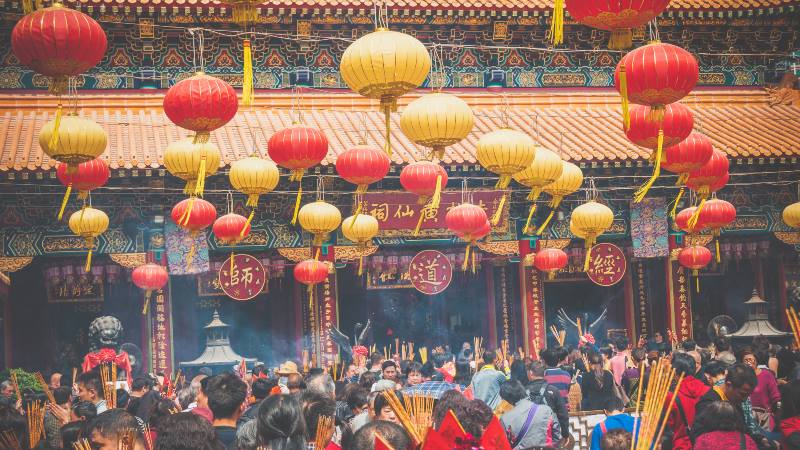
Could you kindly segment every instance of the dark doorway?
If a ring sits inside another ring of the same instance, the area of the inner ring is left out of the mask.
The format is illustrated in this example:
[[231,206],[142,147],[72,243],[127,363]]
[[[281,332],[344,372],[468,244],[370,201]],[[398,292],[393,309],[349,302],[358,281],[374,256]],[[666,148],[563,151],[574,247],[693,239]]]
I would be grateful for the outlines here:
[[[624,302],[624,283],[620,282],[614,286],[606,287],[597,285],[587,280],[574,280],[572,281],[561,281],[545,282],[544,292],[546,321],[548,329],[548,345],[557,345],[555,339],[549,331],[550,324],[554,324],[560,329],[566,330],[566,344],[573,345],[578,344],[578,337],[577,328],[570,322],[576,322],[579,316],[584,334],[591,331],[598,343],[605,342],[609,331],[625,329]],[[605,318],[598,321],[606,307],[607,311]],[[589,328],[596,323],[595,328]]]

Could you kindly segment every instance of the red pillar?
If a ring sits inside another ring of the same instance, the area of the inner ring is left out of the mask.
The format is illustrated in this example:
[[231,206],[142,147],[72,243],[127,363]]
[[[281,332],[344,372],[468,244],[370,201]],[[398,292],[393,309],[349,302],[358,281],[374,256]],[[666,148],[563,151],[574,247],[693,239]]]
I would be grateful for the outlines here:
[[635,316],[636,312],[636,306],[634,305],[633,294],[633,286],[631,272],[632,267],[629,265],[624,275],[623,281],[624,295],[624,302],[625,320],[627,332],[627,336],[630,342],[634,345],[638,337],[636,334],[636,320]]
[[534,267],[525,267],[525,257],[535,252],[536,248],[531,246],[530,241],[519,241],[520,251],[519,276],[520,280],[520,302],[523,318],[523,326],[524,346],[526,354],[531,355],[538,360],[538,351],[546,348],[546,333],[545,306],[543,294],[543,283],[539,273]]

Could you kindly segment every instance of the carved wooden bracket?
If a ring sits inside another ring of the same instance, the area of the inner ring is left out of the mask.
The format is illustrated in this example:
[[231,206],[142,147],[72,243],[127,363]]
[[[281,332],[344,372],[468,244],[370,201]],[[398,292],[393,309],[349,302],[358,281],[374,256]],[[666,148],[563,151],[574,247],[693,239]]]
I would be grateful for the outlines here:
[[142,265],[146,264],[146,253],[113,253],[108,255],[113,261],[122,266],[129,269],[133,269]]
[[23,268],[30,264],[34,258],[31,256],[26,256],[22,257],[0,257],[0,272],[14,272]]

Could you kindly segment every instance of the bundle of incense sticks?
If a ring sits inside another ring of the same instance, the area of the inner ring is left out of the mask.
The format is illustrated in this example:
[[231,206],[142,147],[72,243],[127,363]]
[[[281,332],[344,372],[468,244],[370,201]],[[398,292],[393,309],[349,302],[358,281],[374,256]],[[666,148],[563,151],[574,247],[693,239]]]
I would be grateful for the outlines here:
[[370,348],[370,354],[376,353],[377,351],[377,344],[372,344],[372,346]]
[[408,352],[407,354],[409,359],[413,360],[415,358],[414,343],[415,342],[408,342]]
[[580,316],[576,318],[576,323],[578,332],[579,340],[584,334],[582,328]]
[[36,371],[35,376],[37,380],[45,394],[48,400],[52,404],[56,404],[53,394],[49,386],[45,381],[41,373]]
[[792,331],[795,341],[797,348],[800,348],[800,321],[796,312],[794,308],[790,307],[791,308],[786,309],[786,313],[790,327]]
[[428,359],[428,351],[427,347],[424,346],[419,348],[420,359],[423,364],[427,363]]
[[389,351],[385,345],[383,348],[383,354],[384,360],[388,360],[389,358]]
[[11,450],[21,450],[21,445],[17,436],[14,431],[10,430],[5,430],[0,433],[0,448]]
[[388,390],[383,392],[387,402],[394,412],[401,424],[409,434],[415,447],[419,446],[423,441],[418,432],[417,429],[408,412],[398,398],[393,390]]
[[73,443],[73,446],[74,450],[92,450],[92,447],[90,443],[87,439],[81,439]]
[[136,430],[133,428],[123,428],[118,435],[119,450],[134,450],[135,445],[136,441]]
[[518,347],[518,354],[520,358],[524,360],[525,356],[525,353],[522,347]]
[[29,442],[29,448],[36,448],[44,435],[44,421],[45,409],[43,406],[41,401],[36,400],[27,404],[27,419]]
[[555,325],[551,325],[551,331],[558,344],[563,347],[564,345],[566,333],[565,330],[557,330],[559,329]]
[[308,374],[309,370],[309,352],[307,349],[303,349],[302,352],[302,358],[303,372]]
[[420,393],[416,392],[412,394],[403,396],[403,401],[405,408],[412,420],[420,437],[424,440],[429,430],[432,426],[432,415],[435,399],[429,396],[423,395]]
[[534,338],[532,341],[533,351],[533,356],[536,360],[540,360],[539,351],[538,338]]
[[345,371],[347,364],[342,363],[341,365],[340,363],[339,375],[338,380],[342,380],[344,379]]
[[404,341],[401,346],[400,352],[400,356],[401,360],[406,360],[407,358],[407,345]]
[[[483,347],[483,337],[474,337],[473,339],[475,368],[478,370],[483,359],[484,350]],[[495,361],[485,361],[486,364],[493,364]]]
[[21,401],[22,398],[17,378],[17,374],[12,369],[10,374],[12,385],[16,396],[17,401]]
[[394,357],[394,355],[396,352],[399,356],[400,350],[400,340],[399,338],[395,338],[395,353],[392,353],[390,356]]
[[145,444],[147,450],[154,450],[154,443],[152,439],[152,435],[150,427],[148,423],[145,423],[143,431]]
[[104,398],[105,398],[108,409],[114,409],[116,406],[116,391],[117,371],[116,364],[112,363],[110,365],[102,364],[100,370],[101,380],[103,387]]
[[328,444],[333,433],[334,419],[332,416],[320,416],[318,420],[315,438],[315,449],[324,449]]
[[509,365],[511,362],[512,356],[509,351],[509,345],[507,340],[501,340],[500,345],[500,349],[501,359],[504,361],[508,361]]
[[[660,359],[652,366],[644,396],[644,402],[642,407],[641,400],[643,383],[639,384],[637,395],[636,410],[634,425],[635,431],[639,421],[637,437],[631,445],[631,450],[649,450],[654,442],[660,442],[669,415],[661,413],[671,410],[676,396],[672,395],[670,402],[666,405],[666,400],[668,392],[678,392],[683,379],[683,373],[678,379],[674,387],[673,382],[675,378],[675,371],[666,359]],[[640,369],[640,379],[644,378],[644,364]]]

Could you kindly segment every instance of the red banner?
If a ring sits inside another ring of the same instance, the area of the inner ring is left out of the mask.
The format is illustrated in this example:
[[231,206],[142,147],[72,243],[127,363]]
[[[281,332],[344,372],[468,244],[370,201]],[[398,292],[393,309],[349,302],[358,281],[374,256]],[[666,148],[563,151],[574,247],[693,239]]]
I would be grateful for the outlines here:
[[[363,198],[366,203],[366,213],[371,215],[379,221],[381,236],[407,236],[409,231],[413,231],[416,227],[425,205],[417,204],[418,197],[414,194],[402,191],[390,192],[368,192],[364,194]],[[442,193],[440,208],[434,213],[425,211],[427,215],[422,223],[420,234],[427,237],[436,236],[453,235],[447,229],[445,223],[445,216],[450,209],[464,202],[461,191],[447,191]],[[477,190],[469,193],[472,203],[484,208],[489,218],[494,215],[505,192],[497,190],[483,191]],[[496,230],[501,232],[508,230],[508,207],[506,206],[499,224]]]
[[[527,334],[526,339],[526,343],[528,347],[527,353],[532,354],[546,348],[546,324],[543,291],[543,284],[539,271],[532,267],[523,267],[524,280],[525,306],[525,315]],[[538,359],[538,354],[533,358]]]
[[685,270],[678,262],[672,261],[668,261],[669,312],[668,310],[670,328],[680,341],[692,339],[692,322],[691,301],[689,295],[688,278]]
[[171,315],[171,309],[169,293],[169,284],[164,289],[153,292],[153,304],[150,308],[150,317],[152,325],[151,330],[151,347],[150,351],[151,359],[151,366],[156,373],[160,372],[168,375],[172,373],[173,367],[172,335],[171,328],[172,324]]

